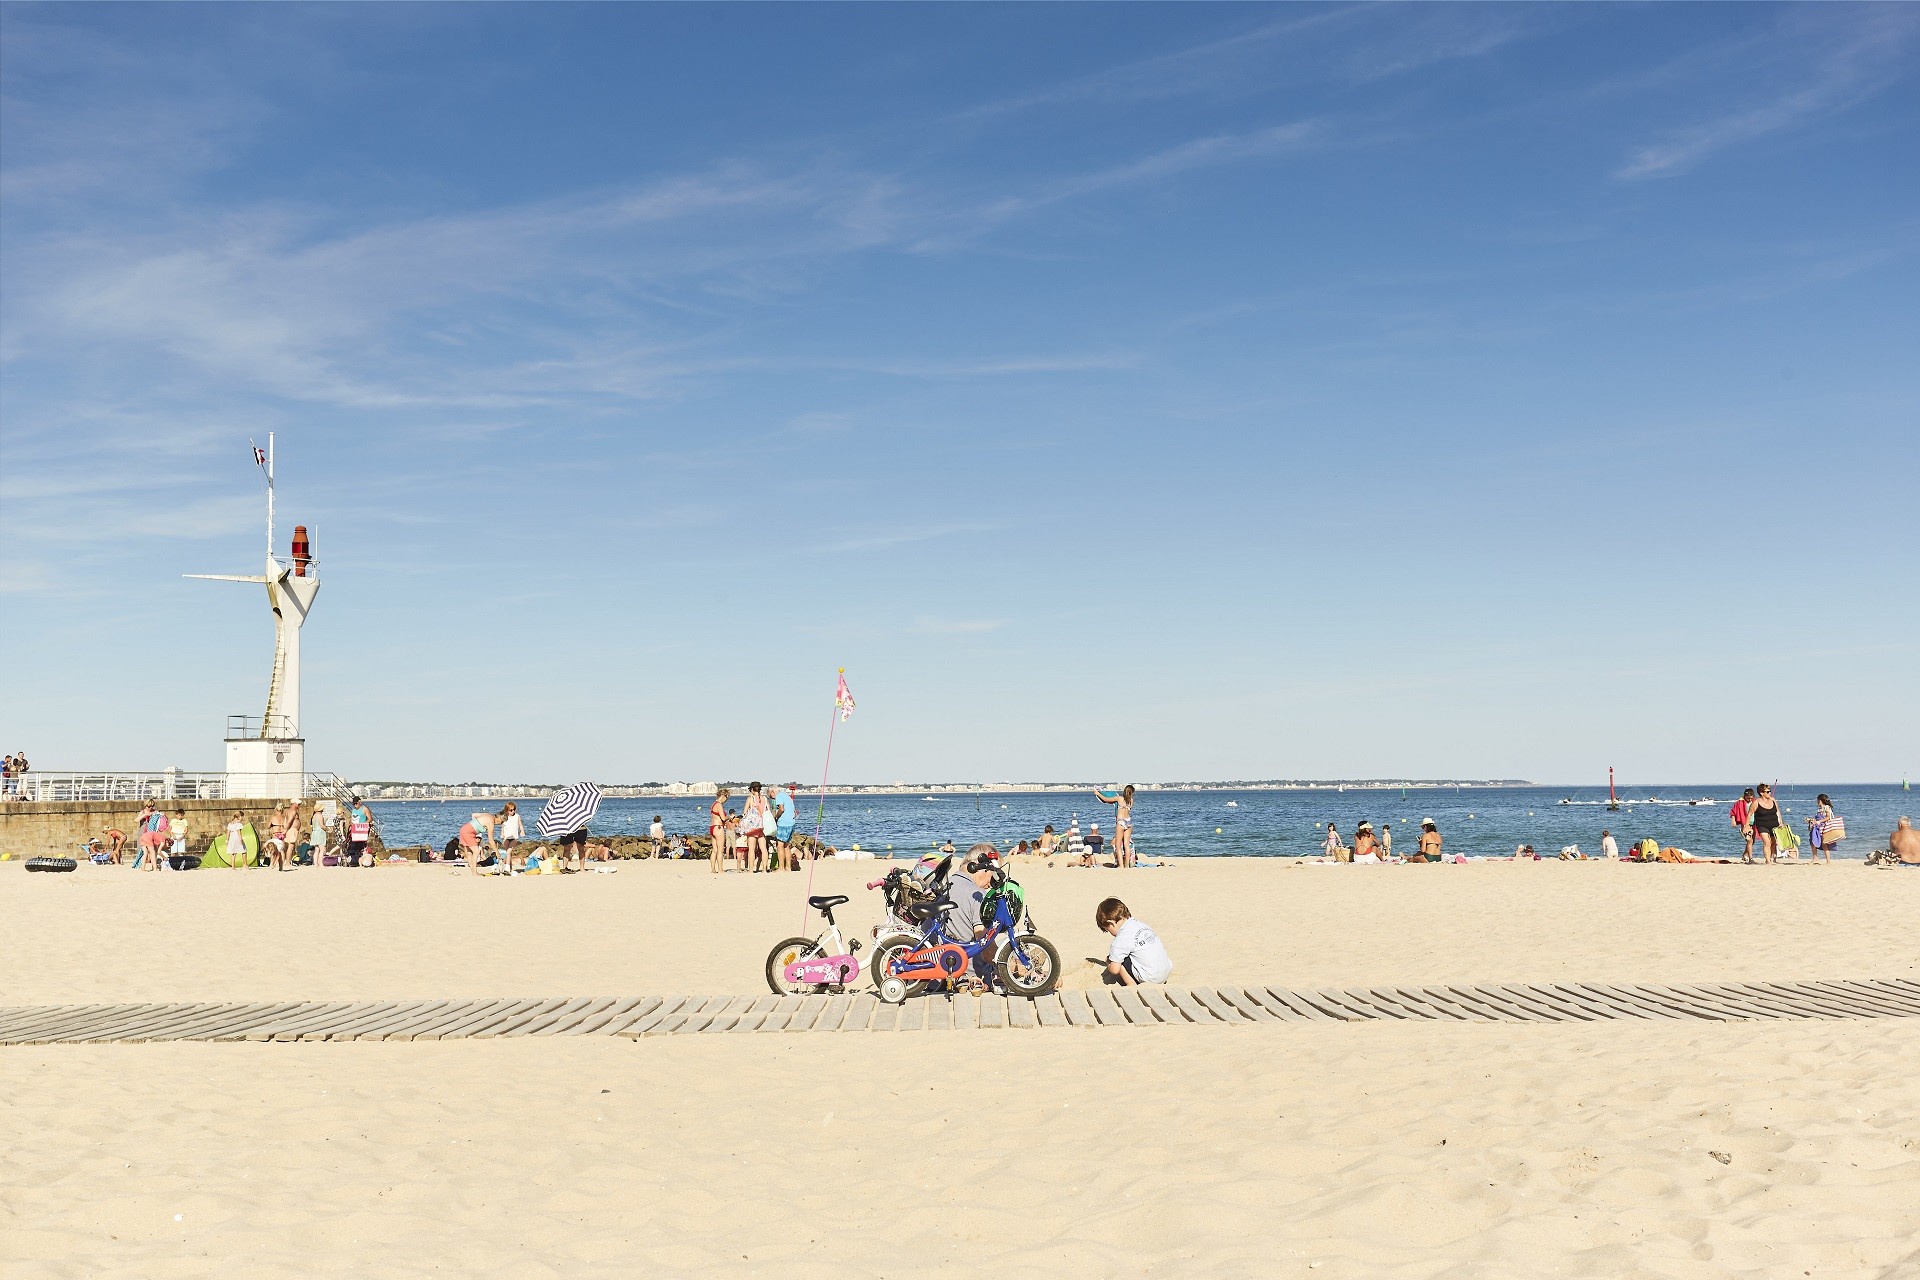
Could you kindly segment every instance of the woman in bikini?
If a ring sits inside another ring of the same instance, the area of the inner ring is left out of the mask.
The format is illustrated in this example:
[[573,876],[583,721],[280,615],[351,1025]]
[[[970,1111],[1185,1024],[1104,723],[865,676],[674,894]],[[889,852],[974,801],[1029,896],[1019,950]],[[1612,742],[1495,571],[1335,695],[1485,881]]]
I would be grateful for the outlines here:
[[1782,823],[1778,804],[1768,784],[1763,783],[1756,786],[1757,796],[1748,813],[1748,825],[1751,832],[1763,845],[1765,863],[1772,864],[1778,860],[1778,833]]
[[767,803],[760,783],[756,781],[749,784],[748,794],[741,817],[741,829],[745,833],[747,869],[753,872],[765,871],[768,848],[765,830]]
[[1364,859],[1377,861],[1376,842],[1371,823],[1363,821],[1358,825],[1353,852],[1353,861],[1358,862]]
[[723,787],[718,790],[710,808],[710,867],[713,874],[721,874],[723,870],[722,860],[726,852],[728,836],[728,813],[725,806],[731,792]]
[[1111,794],[1096,790],[1095,795],[1100,801],[1116,805],[1116,823],[1113,844],[1116,857],[1115,867],[1124,869],[1135,866],[1135,856],[1133,846],[1133,821],[1131,812],[1136,790],[1132,784],[1126,784],[1118,794]]

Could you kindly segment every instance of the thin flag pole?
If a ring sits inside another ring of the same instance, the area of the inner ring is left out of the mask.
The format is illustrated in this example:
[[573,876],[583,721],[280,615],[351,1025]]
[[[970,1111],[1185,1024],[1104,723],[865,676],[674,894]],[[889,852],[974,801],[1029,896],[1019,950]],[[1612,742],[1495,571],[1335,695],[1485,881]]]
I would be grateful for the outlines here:
[[[852,715],[852,694],[847,692],[847,669],[844,665],[833,683],[833,715],[828,721],[828,762],[820,767],[820,808],[814,809],[814,851],[806,859],[806,897],[814,897],[814,864],[820,861],[820,832],[825,831],[828,818],[828,775],[833,769],[833,730],[843,720]],[[801,903],[801,933],[806,933],[806,905]]]
[[[811,897],[815,865],[821,855],[821,839],[824,822],[824,805],[831,761],[831,754],[837,722],[844,717],[841,690],[844,686],[844,667],[838,673],[834,702],[831,714],[825,759],[816,815],[815,847],[808,858],[808,872],[806,897]],[[804,934],[808,923],[807,906],[803,899],[803,911],[800,933]]]

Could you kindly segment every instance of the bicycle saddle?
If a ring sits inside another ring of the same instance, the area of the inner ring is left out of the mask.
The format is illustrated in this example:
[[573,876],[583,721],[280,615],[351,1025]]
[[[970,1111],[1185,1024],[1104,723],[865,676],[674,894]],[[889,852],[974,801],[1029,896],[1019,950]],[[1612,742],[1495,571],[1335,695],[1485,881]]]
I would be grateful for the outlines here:
[[813,896],[808,899],[809,906],[815,910],[824,911],[849,902],[850,898],[844,895],[832,895],[830,896]]
[[949,898],[942,898],[911,904],[908,908],[908,913],[913,919],[924,922],[932,919],[937,915],[944,915],[957,909],[958,904]]

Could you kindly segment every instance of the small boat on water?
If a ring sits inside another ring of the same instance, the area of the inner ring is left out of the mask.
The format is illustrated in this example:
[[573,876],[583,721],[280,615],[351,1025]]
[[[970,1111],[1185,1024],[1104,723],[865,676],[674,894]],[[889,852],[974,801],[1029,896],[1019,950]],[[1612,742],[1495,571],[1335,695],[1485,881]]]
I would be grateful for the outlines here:
[[1225,802],[1225,807],[1238,807],[1237,801],[1229,801]]

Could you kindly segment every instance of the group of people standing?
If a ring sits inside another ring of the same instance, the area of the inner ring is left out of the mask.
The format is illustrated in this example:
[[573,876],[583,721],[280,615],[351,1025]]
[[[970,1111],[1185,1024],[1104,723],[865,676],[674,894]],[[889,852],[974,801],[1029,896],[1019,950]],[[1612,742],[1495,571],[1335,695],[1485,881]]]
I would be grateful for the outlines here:
[[[262,863],[276,870],[287,870],[297,865],[373,865],[369,847],[375,823],[365,802],[356,796],[344,810],[332,799],[275,803],[266,820],[264,833],[242,810],[235,810],[199,855],[201,864],[217,855],[216,863],[236,870]],[[114,826],[88,842],[85,851],[95,861],[121,866],[129,849],[135,850],[135,865],[148,872],[176,869],[176,860],[191,857],[192,823],[183,808],[170,813],[151,801],[138,812],[133,836]]]
[[[1798,838],[1783,817],[1783,812],[1769,784],[1761,783],[1745,790],[1729,811],[1731,825],[1742,833],[1744,843],[1742,862],[1753,865],[1757,848],[1765,865],[1783,861],[1797,850]],[[1845,820],[1836,813],[1829,795],[1821,792],[1816,799],[1816,814],[1807,823],[1812,853],[1827,863],[1846,836]]]
[[754,872],[798,869],[801,853],[792,843],[797,811],[795,782],[766,789],[759,781],[749,783],[742,809],[736,812],[726,808],[731,795],[730,788],[720,787],[709,809],[710,863],[712,874],[721,874],[725,857],[731,855],[735,862],[734,871]]
[[30,767],[28,759],[23,751],[15,751],[4,756],[4,764],[0,766],[0,796],[8,800],[17,800],[22,798],[22,782]]

